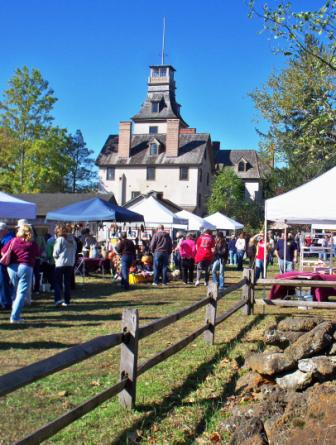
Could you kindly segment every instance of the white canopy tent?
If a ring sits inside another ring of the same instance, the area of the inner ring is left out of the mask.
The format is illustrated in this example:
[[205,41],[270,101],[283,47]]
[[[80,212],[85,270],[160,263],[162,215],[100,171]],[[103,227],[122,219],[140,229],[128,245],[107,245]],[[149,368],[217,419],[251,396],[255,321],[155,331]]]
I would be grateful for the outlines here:
[[244,225],[230,218],[219,212],[217,212],[203,219],[212,224],[217,228],[215,229],[230,230],[237,230],[241,229],[245,226]]
[[128,209],[144,216],[144,221],[147,226],[157,226],[161,224],[165,225],[169,225],[170,227],[183,226],[188,226],[188,220],[180,217],[171,211],[152,196],[149,196],[134,204],[128,207]]
[[[288,192],[265,201],[265,240],[267,233],[267,221],[280,221],[290,224],[319,224],[323,225],[336,223],[336,200],[331,194],[335,188],[336,184],[336,166],[330,170],[316,178]],[[264,264],[264,276],[266,276],[266,258]]]
[[216,226],[212,224],[204,219],[188,211],[184,210],[181,211],[176,213],[176,216],[188,220],[188,230],[192,230],[199,231],[203,229],[205,229],[216,230]]
[[0,218],[20,219],[24,218],[25,219],[36,219],[36,204],[19,199],[12,196],[3,192],[0,192]]
[[336,222],[336,200],[332,195],[336,185],[336,166],[330,170],[318,177],[288,192],[265,201],[265,220],[274,221],[280,220],[290,224],[332,224]]

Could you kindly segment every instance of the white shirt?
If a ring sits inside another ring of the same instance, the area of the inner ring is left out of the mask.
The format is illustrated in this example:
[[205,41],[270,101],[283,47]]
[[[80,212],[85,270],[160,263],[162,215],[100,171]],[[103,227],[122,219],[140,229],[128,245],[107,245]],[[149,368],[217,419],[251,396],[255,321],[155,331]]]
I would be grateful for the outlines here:
[[246,240],[243,238],[238,238],[235,245],[237,250],[245,250],[246,246]]

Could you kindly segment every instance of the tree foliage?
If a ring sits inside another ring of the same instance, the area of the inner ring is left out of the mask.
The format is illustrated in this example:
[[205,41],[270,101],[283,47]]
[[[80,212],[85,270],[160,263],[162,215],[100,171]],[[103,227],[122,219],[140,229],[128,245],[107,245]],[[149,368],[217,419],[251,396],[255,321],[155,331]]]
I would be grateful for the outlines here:
[[[21,69],[17,69],[9,82],[9,88],[4,91],[4,99],[0,103],[0,148],[1,152],[0,169],[0,187],[10,192],[45,192],[68,191],[78,191],[80,180],[85,186],[95,175],[92,166],[91,151],[86,148],[82,136],[76,133],[77,139],[68,135],[67,130],[53,126],[52,109],[57,100],[52,89],[37,69],[30,70],[25,66]],[[69,178],[71,178],[71,187],[69,187]]]
[[[298,55],[290,60],[287,68],[277,75],[273,73],[265,85],[255,90],[251,95],[256,107],[269,124],[269,129],[266,134],[259,132],[261,139],[261,158],[265,166],[272,167],[273,160],[278,165],[285,167],[282,172],[279,168],[273,171],[266,168],[266,178],[268,182],[265,189],[276,194],[298,185],[327,170],[336,164],[335,143],[336,139],[335,126],[335,73],[308,52],[300,51]],[[313,37],[307,35],[306,42],[307,47],[315,48],[318,43]]]
[[245,194],[244,185],[242,181],[236,174],[233,169],[229,167],[224,167],[217,175],[213,183],[210,197],[208,201],[208,210],[210,214],[218,211],[242,223],[249,229],[255,229],[260,227],[262,223],[262,212],[260,207],[255,201],[245,201]]
[[[336,0],[328,0],[320,3],[320,7],[313,10],[308,10],[294,11],[291,2],[285,1],[279,1],[271,6],[269,2],[260,2],[257,0],[249,0],[249,17],[257,16],[262,19],[264,25],[263,30],[270,33],[277,42],[276,50],[281,52],[285,55],[292,55],[298,51],[306,53],[325,65],[331,70],[336,71],[336,61],[335,57],[336,45],[335,37],[336,27]],[[312,35],[320,43],[313,48],[306,44],[306,35]],[[329,50],[325,52],[321,50],[321,44],[327,45]]]
[[86,145],[81,131],[77,130],[75,134],[69,137],[69,148],[68,153],[71,160],[71,164],[67,176],[67,185],[70,192],[77,192],[98,187],[95,182],[96,176],[94,159],[91,157],[93,153]]

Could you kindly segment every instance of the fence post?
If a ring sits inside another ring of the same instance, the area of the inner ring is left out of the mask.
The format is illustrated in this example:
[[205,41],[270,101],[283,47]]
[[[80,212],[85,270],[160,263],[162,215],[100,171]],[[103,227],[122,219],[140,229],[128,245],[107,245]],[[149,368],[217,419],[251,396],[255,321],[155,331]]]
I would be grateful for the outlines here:
[[247,283],[243,285],[242,290],[242,300],[246,300],[246,304],[242,307],[242,311],[244,315],[251,315],[253,309],[252,294],[252,282],[254,274],[254,273],[253,269],[247,269],[245,268],[243,272],[243,278],[247,278]]
[[215,330],[215,322],[216,318],[217,308],[218,288],[216,283],[210,282],[208,288],[208,296],[212,299],[206,306],[205,323],[209,324],[209,328],[204,332],[204,341],[212,345],[214,344]]
[[134,408],[136,399],[136,385],[137,373],[138,351],[138,337],[139,317],[137,309],[124,309],[122,316],[122,330],[124,334],[129,333],[130,335],[126,337],[126,341],[121,344],[120,375],[121,380],[126,376],[128,379],[126,386],[119,394],[119,400],[122,406],[130,409]]

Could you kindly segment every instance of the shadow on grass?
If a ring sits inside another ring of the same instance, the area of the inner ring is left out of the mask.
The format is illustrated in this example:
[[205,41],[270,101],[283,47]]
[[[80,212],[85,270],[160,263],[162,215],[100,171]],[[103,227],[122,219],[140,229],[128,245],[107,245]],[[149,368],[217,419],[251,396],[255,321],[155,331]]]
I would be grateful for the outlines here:
[[72,347],[77,345],[77,343],[69,344],[59,342],[47,341],[36,341],[34,342],[19,343],[17,342],[0,342],[0,350],[8,350],[13,348],[18,349],[24,350],[29,349],[60,349]]
[[[137,411],[142,412],[146,412],[147,414],[121,433],[111,444],[116,445],[123,443],[127,443],[129,433],[141,428],[149,429],[154,422],[157,423],[167,417],[169,413],[175,409],[176,405],[181,404],[186,405],[181,401],[191,393],[196,390],[212,371],[219,362],[232,350],[236,342],[242,339],[248,331],[257,325],[265,317],[262,315],[257,315],[252,321],[242,328],[236,336],[220,348],[211,360],[202,364],[192,373],[187,376],[183,384],[176,388],[159,403],[148,405],[141,404],[137,405]],[[206,405],[203,416],[196,427],[195,432],[184,439],[180,444],[186,444],[190,445],[195,443],[195,438],[203,432],[209,419],[217,410],[221,408],[224,400],[234,393],[235,383],[238,378],[238,369],[223,387],[222,393],[217,397],[213,399],[203,401],[203,405]]]

